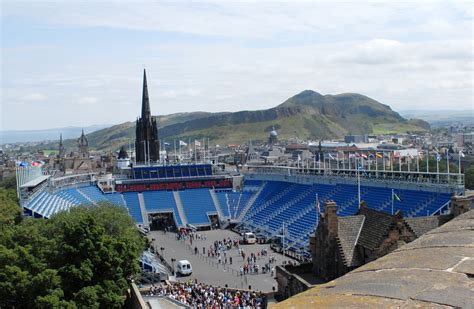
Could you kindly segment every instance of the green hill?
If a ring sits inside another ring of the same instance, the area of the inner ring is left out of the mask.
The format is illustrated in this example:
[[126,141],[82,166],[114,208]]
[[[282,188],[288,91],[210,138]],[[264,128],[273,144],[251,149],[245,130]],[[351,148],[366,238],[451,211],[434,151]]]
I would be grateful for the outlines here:
[[[170,142],[174,139],[190,140],[206,138],[217,144],[240,143],[250,140],[266,140],[269,132],[273,126],[278,130],[279,138],[284,139],[296,136],[305,139],[317,139],[340,138],[347,134],[369,134],[402,133],[428,130],[429,126],[426,122],[418,120],[406,120],[388,106],[360,94],[348,93],[336,95],[323,95],[310,90],[305,90],[273,108],[265,110],[249,111],[243,111],[231,113],[209,113],[199,112],[175,114],[157,117],[160,138]],[[116,150],[122,145],[126,145],[134,139],[134,122],[128,122],[88,134],[91,147],[100,150]],[[73,146],[73,141],[68,141],[67,146]]]

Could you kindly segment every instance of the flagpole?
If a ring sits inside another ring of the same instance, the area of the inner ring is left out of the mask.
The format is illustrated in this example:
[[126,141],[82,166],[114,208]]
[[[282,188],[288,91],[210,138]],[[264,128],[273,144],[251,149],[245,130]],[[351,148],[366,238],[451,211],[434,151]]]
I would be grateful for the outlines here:
[[375,152],[375,169],[377,173],[378,171],[378,167],[377,154],[379,153]]
[[447,168],[448,178],[449,176],[450,171],[449,162],[449,152],[447,152],[446,155],[446,160]]
[[385,152],[383,152],[382,155],[383,170],[385,173],[386,168],[385,163]]
[[144,164],[146,165],[147,158],[145,157],[147,156],[146,149],[146,143],[147,142],[143,141],[144,145],[144,162],[145,160]]
[[417,151],[417,173],[419,173],[419,154]]
[[459,159],[459,166],[458,164],[459,168],[459,172],[458,170],[459,175],[461,175],[461,161],[462,151],[459,151],[459,155],[458,153]]
[[316,205],[317,217],[319,221],[320,211],[320,206],[318,193],[316,193]]
[[391,212],[393,216],[394,213],[394,189],[392,188],[391,204]]
[[318,152],[318,172],[320,175],[321,171],[321,163],[320,165],[321,161],[320,163],[321,156],[319,150]]
[[393,163],[392,156],[392,152],[389,152],[390,159],[389,157],[390,161],[390,163],[392,175],[393,178]]
[[176,140],[174,137],[174,157],[176,162],[176,156],[177,152],[176,147]]
[[345,165],[345,152],[343,150],[342,156],[343,168],[344,172],[346,170]]
[[436,162],[437,178],[439,182],[439,163],[438,156],[439,158],[439,154],[437,151],[436,156]]
[[426,172],[429,173],[429,150],[427,150],[426,159]]
[[189,160],[193,159],[192,158],[191,153],[192,148],[191,144],[190,137],[188,137],[188,152]]
[[359,166],[357,166],[357,170],[358,186],[358,209],[360,209],[361,200],[360,185],[360,175]]

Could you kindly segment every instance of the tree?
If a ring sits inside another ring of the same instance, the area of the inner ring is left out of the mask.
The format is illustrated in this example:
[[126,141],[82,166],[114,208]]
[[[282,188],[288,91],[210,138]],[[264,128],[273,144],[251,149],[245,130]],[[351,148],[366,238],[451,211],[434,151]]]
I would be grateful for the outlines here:
[[0,181],[0,187],[7,189],[15,189],[16,191],[16,179],[15,175],[13,175],[8,177],[7,177]]
[[21,218],[20,215],[21,213],[19,204],[18,204],[15,190],[7,189],[0,187],[0,233],[5,229],[3,228],[11,227],[15,222],[19,222]]
[[471,163],[466,169],[464,172],[465,174],[465,185],[466,189],[474,190],[474,163]]
[[[121,308],[124,304],[127,281],[139,271],[138,258],[147,245],[146,239],[138,233],[131,218],[123,207],[105,203],[97,206],[83,206],[59,213],[46,220],[26,218],[20,222],[9,219],[4,221],[11,232],[0,236],[0,307],[36,308],[74,308],[78,307],[97,308]],[[11,218],[8,208],[2,207],[0,217]]]

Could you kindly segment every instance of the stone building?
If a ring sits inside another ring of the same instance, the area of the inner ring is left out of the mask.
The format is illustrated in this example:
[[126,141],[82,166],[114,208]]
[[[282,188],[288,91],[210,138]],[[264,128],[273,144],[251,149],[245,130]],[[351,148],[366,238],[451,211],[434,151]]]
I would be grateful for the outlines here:
[[160,158],[159,153],[160,148],[158,134],[158,129],[156,119],[151,114],[148,92],[146,75],[146,71],[144,69],[143,84],[142,106],[141,117],[136,122],[136,140],[135,144],[136,154],[136,163],[153,163],[159,161]]
[[326,204],[325,212],[320,214],[318,225],[314,234],[310,234],[310,248],[312,255],[312,262],[294,267],[277,267],[276,272],[278,284],[278,293],[282,300],[307,290],[317,284],[335,279],[359,267],[378,259],[407,244],[456,217],[474,208],[474,195],[467,194],[463,196],[453,196],[451,200],[451,211],[449,215],[432,216],[411,218],[403,218],[402,213],[398,212],[392,215],[368,208],[364,202],[356,215],[341,217],[337,216],[337,206],[335,202],[329,200]]
[[55,168],[57,168],[61,171],[66,173],[76,171],[90,171],[96,168],[97,164],[91,156],[90,156],[88,140],[83,130],[80,136],[77,141],[77,152],[71,152],[68,156],[66,153],[61,134],[60,138],[59,145],[59,152],[58,156],[55,160]]
[[337,203],[328,200],[324,214],[320,214],[320,220],[316,231],[310,238],[310,247],[313,258],[313,271],[316,276],[327,281],[337,278],[358,267],[377,259],[402,246],[416,239],[425,230],[429,230],[437,227],[451,219],[451,216],[436,216],[404,219],[402,213],[399,211],[393,215],[369,208],[363,202],[356,216],[337,217]]

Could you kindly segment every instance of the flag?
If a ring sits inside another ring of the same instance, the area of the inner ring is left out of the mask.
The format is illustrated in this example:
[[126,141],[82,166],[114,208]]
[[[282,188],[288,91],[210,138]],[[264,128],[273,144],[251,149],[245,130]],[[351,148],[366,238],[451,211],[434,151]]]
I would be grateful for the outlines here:
[[400,197],[395,193],[393,191],[392,196],[392,200],[395,201],[401,201]]
[[187,146],[187,143],[183,142],[185,141],[179,140],[179,146]]
[[465,157],[465,153],[464,155],[463,151],[459,151],[459,155],[462,157]]
[[376,153],[377,158],[383,158],[383,155],[380,153]]
[[330,154],[328,154],[330,159],[333,160],[337,160],[331,155],[333,154],[328,153]]
[[164,142],[165,147],[166,146],[170,146],[171,144],[167,142]]
[[301,161],[301,157],[298,153],[298,159],[296,160]]
[[368,154],[362,153],[361,156],[362,158],[367,159],[368,158],[367,155]]
[[441,161],[441,157],[439,153],[436,153],[436,159],[437,161]]
[[365,170],[361,164],[362,163],[358,163],[358,170],[361,171],[367,176],[366,170]]
[[351,153],[349,153],[349,158],[354,158],[357,156],[355,154]]
[[195,142],[195,146],[201,146],[201,143],[197,140],[195,140],[194,144]]
[[368,157],[371,159],[374,159],[375,157],[375,156],[372,152],[371,155],[370,153]]

